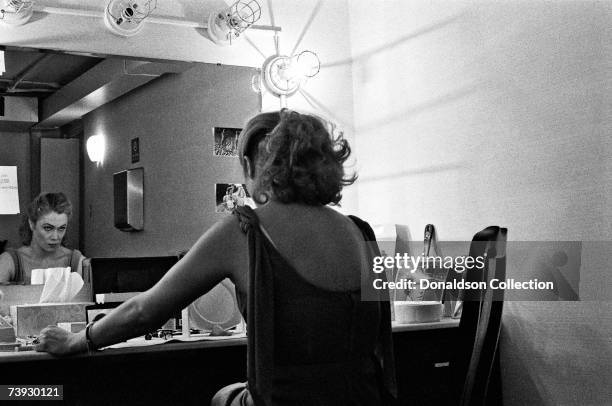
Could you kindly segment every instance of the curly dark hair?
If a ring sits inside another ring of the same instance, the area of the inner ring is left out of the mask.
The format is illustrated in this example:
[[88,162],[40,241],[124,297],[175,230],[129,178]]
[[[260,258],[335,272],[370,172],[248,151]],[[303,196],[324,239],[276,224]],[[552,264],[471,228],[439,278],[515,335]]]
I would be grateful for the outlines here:
[[309,205],[317,205],[338,204],[342,197],[341,192],[343,187],[355,183],[356,175],[346,176],[343,165],[350,155],[351,150],[349,145],[342,135],[332,136],[328,130],[324,121],[315,116],[284,109],[279,112],[260,113],[248,122],[239,138],[239,151],[243,168],[246,172],[245,158],[248,157],[255,167],[253,175],[254,183],[252,194],[255,202],[264,203],[273,196],[277,200],[283,203],[301,203]]
[[27,213],[23,215],[22,222],[19,230],[23,245],[30,245],[32,238],[32,231],[29,225],[30,221],[35,224],[41,216],[51,212],[55,212],[60,214],[64,213],[70,218],[72,211],[72,206],[69,200],[64,193],[60,192],[54,193],[49,193],[43,192],[36,197],[29,205],[27,209]]

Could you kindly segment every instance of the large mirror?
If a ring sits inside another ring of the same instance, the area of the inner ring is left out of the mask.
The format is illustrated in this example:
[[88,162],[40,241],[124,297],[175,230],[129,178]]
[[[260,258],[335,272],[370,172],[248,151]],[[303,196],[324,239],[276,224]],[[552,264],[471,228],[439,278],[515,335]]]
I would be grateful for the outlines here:
[[[11,130],[12,134],[3,134],[11,151],[16,151],[10,164],[17,166],[21,214],[0,216],[2,236],[8,248],[19,248],[22,243],[18,230],[31,197],[40,191],[63,191],[72,202],[73,211],[63,243],[66,247],[79,249],[86,257],[143,257],[176,255],[188,249],[203,231],[224,215],[216,212],[216,184],[242,184],[242,175],[237,158],[214,155],[215,128],[240,128],[247,118],[261,110],[260,96],[251,89],[251,77],[257,73],[253,68],[170,61],[150,61],[116,57],[88,56],[10,47],[5,50],[4,98],[11,100],[37,99],[40,121],[32,128],[19,128],[12,123],[0,122],[1,131]],[[120,231],[114,224],[114,204],[113,173],[143,167],[144,177],[144,228],[138,232]],[[4,294],[0,313],[7,315],[12,304],[37,303],[43,289],[42,285],[0,287]],[[106,147],[101,161],[92,163],[87,152],[87,140],[93,136],[103,137]],[[90,276],[84,275],[87,285],[74,301],[91,301]]]
[[[215,129],[239,130],[248,118],[262,109],[280,108],[281,102],[289,107],[335,113],[340,123],[352,123],[352,86],[348,32],[348,11],[344,3],[312,0],[301,2],[299,7],[283,1],[247,2],[261,7],[258,21],[227,43],[219,43],[210,33],[211,18],[229,6],[220,0],[183,0],[175,4],[159,2],[138,31],[125,38],[104,24],[108,6],[97,1],[59,2],[37,0],[30,20],[17,27],[0,26],[6,69],[0,82],[6,100],[28,99],[35,100],[29,121],[19,128],[0,127],[9,147],[0,152],[1,161],[18,167],[19,196],[22,212],[38,191],[63,190],[73,202],[74,209],[65,244],[79,249],[88,257],[106,257],[175,255],[189,248],[203,231],[224,215],[216,210],[219,185],[238,187],[244,180],[236,157],[220,156],[214,154]],[[306,50],[315,51],[324,63],[319,66],[321,73],[287,101],[280,99],[256,84],[264,61],[275,55],[297,55]],[[119,231],[113,225],[112,174],[135,168],[144,168],[144,230],[133,233]],[[18,216],[0,216],[0,240],[7,240],[10,247],[20,246]],[[102,160],[92,162],[86,152],[87,142],[95,136],[106,144]],[[0,126],[10,124],[0,117]]]

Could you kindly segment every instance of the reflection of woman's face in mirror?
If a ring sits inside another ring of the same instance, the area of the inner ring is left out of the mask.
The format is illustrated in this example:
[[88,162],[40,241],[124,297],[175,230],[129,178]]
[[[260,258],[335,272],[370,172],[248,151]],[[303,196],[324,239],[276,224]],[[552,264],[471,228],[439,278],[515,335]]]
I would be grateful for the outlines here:
[[54,252],[60,247],[67,228],[68,216],[64,213],[59,213],[52,211],[39,217],[35,224],[30,221],[30,228],[32,231],[32,240],[30,245],[33,247],[35,246],[46,252]]

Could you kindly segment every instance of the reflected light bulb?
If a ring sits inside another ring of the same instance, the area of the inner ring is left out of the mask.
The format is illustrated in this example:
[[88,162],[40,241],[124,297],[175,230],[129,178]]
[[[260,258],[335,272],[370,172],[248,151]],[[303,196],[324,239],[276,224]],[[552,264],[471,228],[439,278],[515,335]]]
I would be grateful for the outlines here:
[[100,163],[103,162],[106,147],[105,142],[105,138],[101,135],[93,135],[88,138],[86,145],[86,149],[89,157],[92,162]]
[[320,61],[316,53],[307,50],[302,52],[297,56],[296,61],[297,69],[300,75],[304,77],[310,78],[315,76],[319,72],[320,68]]

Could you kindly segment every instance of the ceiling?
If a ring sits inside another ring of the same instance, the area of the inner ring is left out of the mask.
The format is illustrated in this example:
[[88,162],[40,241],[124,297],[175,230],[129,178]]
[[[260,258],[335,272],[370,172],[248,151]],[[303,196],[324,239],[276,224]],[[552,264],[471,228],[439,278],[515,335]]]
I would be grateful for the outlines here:
[[[180,73],[192,67],[193,63],[172,61],[144,60],[66,53],[54,51],[4,47],[5,71],[0,77],[0,100],[2,107],[0,117],[0,130],[47,129],[58,128],[81,118],[86,114],[165,74]],[[37,99],[33,107],[26,97]]]
[[11,47],[5,47],[4,55],[5,61],[5,71],[0,77],[0,96],[36,97],[40,100],[47,98],[61,88],[83,74],[105,58],[98,57],[61,53],[45,50],[40,50]]

